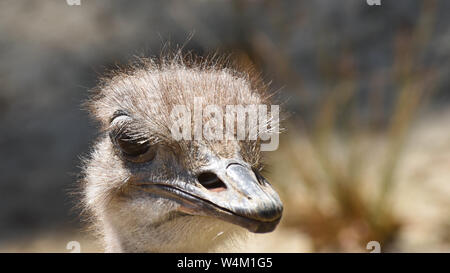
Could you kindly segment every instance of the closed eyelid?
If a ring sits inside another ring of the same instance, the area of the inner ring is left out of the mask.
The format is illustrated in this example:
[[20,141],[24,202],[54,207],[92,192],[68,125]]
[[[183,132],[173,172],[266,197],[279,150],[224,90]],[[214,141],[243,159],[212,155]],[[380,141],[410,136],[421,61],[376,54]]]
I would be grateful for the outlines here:
[[125,132],[130,136],[137,140],[141,140],[146,139],[153,145],[158,144],[168,146],[169,148],[173,148],[174,144],[171,140],[166,138],[162,135],[155,131],[149,131],[143,125],[144,123],[131,117],[126,111],[120,110],[116,110],[112,116],[110,120],[110,124],[108,129],[110,137],[115,138],[121,134]]
[[152,146],[162,141],[157,137],[157,134],[152,134],[149,132],[137,122],[132,119],[131,117],[122,115],[115,118],[111,123],[109,127],[109,136],[113,139],[113,143],[119,136],[125,136],[134,141],[141,142],[149,142]]
[[110,123],[111,123],[117,118],[122,117],[126,117],[131,118],[127,112],[123,110],[116,110],[113,114],[111,118],[110,119]]
[[122,131],[128,128],[133,128],[132,122],[133,120],[129,115],[122,113],[116,113],[118,114],[114,114],[110,121],[109,128],[109,130],[114,131]]

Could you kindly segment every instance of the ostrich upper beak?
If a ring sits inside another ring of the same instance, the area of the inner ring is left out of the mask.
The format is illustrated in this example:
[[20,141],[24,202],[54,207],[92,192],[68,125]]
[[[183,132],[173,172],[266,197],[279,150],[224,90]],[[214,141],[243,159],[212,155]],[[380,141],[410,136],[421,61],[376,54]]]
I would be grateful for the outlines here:
[[216,193],[213,189],[209,189],[209,200],[222,209],[229,212],[229,215],[221,215],[218,217],[246,228],[251,231],[257,233],[261,233],[273,231],[279,222],[281,218],[283,207],[282,203],[278,195],[269,183],[259,173],[255,173],[252,169],[244,164],[236,163],[229,163],[226,167],[224,172],[217,171],[216,175],[223,183],[227,188]]
[[233,161],[219,161],[204,170],[199,176],[197,184],[179,182],[172,184],[153,183],[144,185],[147,189],[165,196],[179,203],[182,212],[192,215],[200,215],[214,217],[243,227],[252,232],[259,233],[271,232],[275,229],[281,218],[283,207],[282,203],[278,195],[272,187],[259,173],[255,173],[251,168],[244,163]]

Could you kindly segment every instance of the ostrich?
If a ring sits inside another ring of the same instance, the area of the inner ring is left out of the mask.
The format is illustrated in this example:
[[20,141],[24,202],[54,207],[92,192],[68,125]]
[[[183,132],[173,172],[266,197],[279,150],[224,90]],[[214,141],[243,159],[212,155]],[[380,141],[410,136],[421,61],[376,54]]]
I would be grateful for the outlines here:
[[82,206],[88,213],[90,222],[103,241],[106,252],[205,252],[218,251],[221,247],[245,237],[246,231],[261,233],[273,231],[280,220],[283,207],[278,195],[261,174],[260,139],[252,141],[224,140],[213,141],[203,140],[175,140],[171,134],[170,127],[173,120],[169,117],[174,105],[185,105],[192,110],[194,97],[201,97],[205,105],[212,104],[220,106],[235,105],[268,104],[269,99],[262,84],[248,73],[240,72],[211,61],[191,62],[187,63],[178,56],[157,61],[148,59],[103,79],[87,103],[89,111],[100,124],[100,135],[84,165],[84,175],[82,181]]

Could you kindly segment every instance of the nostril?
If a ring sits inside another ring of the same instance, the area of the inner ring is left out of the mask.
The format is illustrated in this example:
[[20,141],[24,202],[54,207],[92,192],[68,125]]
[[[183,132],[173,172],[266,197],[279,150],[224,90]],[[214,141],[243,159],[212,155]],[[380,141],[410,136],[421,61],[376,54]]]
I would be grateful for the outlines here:
[[226,185],[217,177],[217,175],[211,172],[205,172],[198,175],[198,179],[199,183],[207,189],[214,192],[219,192],[227,189]]

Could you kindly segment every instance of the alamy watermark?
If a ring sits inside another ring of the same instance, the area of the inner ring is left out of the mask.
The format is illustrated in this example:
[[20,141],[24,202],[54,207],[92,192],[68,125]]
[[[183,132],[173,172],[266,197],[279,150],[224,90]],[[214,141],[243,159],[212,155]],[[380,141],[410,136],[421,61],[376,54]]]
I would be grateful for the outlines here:
[[175,105],[171,112],[172,125],[171,130],[172,137],[176,140],[204,140],[211,141],[234,140],[261,140],[261,151],[273,151],[277,149],[279,144],[279,105],[270,105],[270,113],[267,105],[226,105],[224,112],[222,107],[215,105],[203,105],[203,99],[195,96],[194,101],[193,114],[189,107],[185,105]]
[[[371,250],[370,253],[381,253],[381,244],[377,241],[369,241],[366,246],[367,251],[368,250]],[[70,253],[81,253],[81,244],[77,241],[71,241],[67,243],[66,248],[68,250],[70,250]],[[219,237],[221,235],[220,233]]]
[[371,241],[367,243],[366,248],[367,250],[371,250],[370,253],[381,253],[381,244],[377,241]]
[[81,244],[77,241],[71,241],[67,243],[66,248],[68,250],[70,250],[70,253],[81,253]]
[[81,4],[81,0],[66,0],[67,5],[72,6],[80,6]]
[[366,3],[371,6],[375,6],[373,5],[380,6],[381,4],[381,0],[366,0]]

